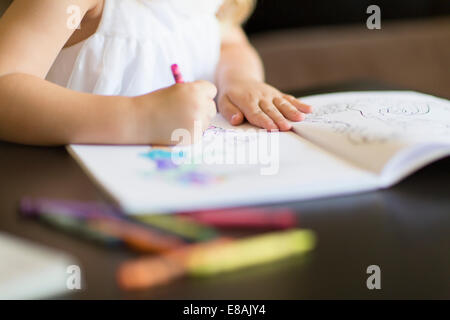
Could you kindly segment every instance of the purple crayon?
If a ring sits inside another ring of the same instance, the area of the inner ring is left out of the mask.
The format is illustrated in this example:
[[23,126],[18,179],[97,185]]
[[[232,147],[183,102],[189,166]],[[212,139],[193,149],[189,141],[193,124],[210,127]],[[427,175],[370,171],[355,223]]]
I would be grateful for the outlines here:
[[42,215],[42,213],[51,214],[64,215],[82,219],[93,218],[102,218],[106,217],[120,219],[122,215],[121,211],[109,205],[92,202],[82,202],[66,200],[35,199],[33,198],[23,198],[20,202],[20,210],[22,214],[29,217]]

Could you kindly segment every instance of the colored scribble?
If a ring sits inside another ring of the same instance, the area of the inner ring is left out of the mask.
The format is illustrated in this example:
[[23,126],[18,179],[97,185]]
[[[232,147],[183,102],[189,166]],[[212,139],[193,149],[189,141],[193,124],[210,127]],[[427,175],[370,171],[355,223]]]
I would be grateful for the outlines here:
[[205,185],[213,183],[217,179],[211,175],[206,173],[202,173],[197,171],[189,171],[178,176],[178,180],[181,182],[189,184],[194,184]]
[[158,170],[170,170],[175,169],[179,166],[172,160],[177,157],[181,158],[185,155],[181,152],[175,155],[172,151],[168,150],[160,149],[152,149],[151,151],[142,155],[143,156],[150,159],[155,162]]
[[230,130],[225,129],[214,125],[210,125],[205,131],[203,135],[205,136],[205,135],[213,133],[214,134],[225,133]]
[[212,184],[218,182],[221,178],[207,172],[201,172],[197,165],[175,161],[173,160],[179,158],[179,159],[183,158],[187,155],[181,151],[175,154],[172,150],[163,148],[152,148],[149,152],[141,154],[141,156],[151,161],[155,164],[155,168],[141,173],[150,177],[159,178],[165,181],[173,183],[173,182],[185,185],[194,185],[203,186]]

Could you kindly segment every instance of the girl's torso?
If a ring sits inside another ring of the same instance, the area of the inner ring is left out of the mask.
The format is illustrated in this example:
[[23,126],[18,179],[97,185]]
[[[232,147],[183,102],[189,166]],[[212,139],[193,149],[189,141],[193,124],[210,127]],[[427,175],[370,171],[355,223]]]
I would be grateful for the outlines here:
[[[103,11],[100,19],[87,25],[87,29],[77,33],[68,44],[76,42],[77,37],[88,38],[63,49],[55,61],[46,79],[73,90],[98,94],[133,96],[147,93],[171,85],[174,81],[169,67],[174,63],[179,64],[186,81],[203,79],[213,81],[216,67],[220,54],[220,30],[216,14],[223,0],[104,0]],[[95,25],[93,31],[88,29]]]

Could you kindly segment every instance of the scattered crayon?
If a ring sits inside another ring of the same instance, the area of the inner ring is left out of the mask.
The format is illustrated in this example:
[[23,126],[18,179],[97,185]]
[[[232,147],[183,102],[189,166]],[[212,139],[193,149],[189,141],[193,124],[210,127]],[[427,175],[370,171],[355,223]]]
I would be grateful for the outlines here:
[[169,282],[184,275],[188,275],[196,277],[214,275],[225,272],[229,272],[278,260],[306,252],[313,249],[316,241],[315,235],[312,231],[295,229],[288,231],[278,232],[227,242],[218,242],[214,241],[202,244],[196,244],[165,254],[160,257],[150,257],[124,263],[120,267],[117,274],[119,287],[127,290],[143,289]]
[[205,241],[210,240],[217,237],[218,235],[217,231],[213,228],[186,219],[182,219],[176,216],[170,215],[149,215],[145,216],[139,216],[135,217],[136,220],[147,225],[155,227],[158,229],[166,231],[180,236],[190,241]]
[[122,221],[127,224],[134,223],[145,228],[176,236],[188,242],[209,240],[217,236],[217,232],[214,228],[203,225],[194,221],[188,221],[175,216],[167,215],[154,215],[131,217],[124,214],[120,209],[108,204],[93,202],[81,202],[65,200],[36,199],[30,198],[23,198],[20,203],[20,209],[23,215],[31,217],[34,216],[39,216],[43,214],[50,214],[70,216],[76,218],[91,220],[94,219],[102,219],[106,217]]
[[123,243],[121,239],[117,237],[113,236],[109,233],[101,232],[101,231],[86,224],[86,221],[68,216],[51,214],[44,214],[39,216],[39,219],[50,225],[54,227],[89,240],[95,241],[105,245],[118,245]]
[[176,236],[166,234],[155,231],[134,223],[130,223],[126,221],[115,220],[106,218],[96,218],[88,221],[88,224],[97,230],[104,232],[122,239],[130,248],[145,253],[161,253],[176,249],[187,244],[182,239]]
[[86,202],[66,200],[60,200],[36,198],[31,198],[28,197],[21,199],[19,206],[22,214],[29,217],[42,215],[42,213],[49,214],[54,214],[70,216],[76,218],[82,218],[86,219],[91,218],[108,216],[112,218],[123,218],[123,215],[120,210],[110,205],[97,202]]
[[294,228],[298,225],[297,217],[294,211],[288,208],[239,208],[237,209],[229,209],[209,211],[203,211],[181,214],[180,216],[202,224],[220,228],[237,228],[260,229],[270,229],[274,230],[279,229],[285,229]]
[[26,216],[31,216],[38,217],[52,223],[52,224],[65,230],[71,230],[75,233],[93,237],[96,231],[99,239],[107,237],[120,239],[127,245],[133,249],[146,253],[154,252],[159,253],[172,250],[186,244],[186,240],[182,237],[133,222],[129,220],[115,207],[100,203],[86,203],[73,201],[23,198],[20,204],[20,211]]

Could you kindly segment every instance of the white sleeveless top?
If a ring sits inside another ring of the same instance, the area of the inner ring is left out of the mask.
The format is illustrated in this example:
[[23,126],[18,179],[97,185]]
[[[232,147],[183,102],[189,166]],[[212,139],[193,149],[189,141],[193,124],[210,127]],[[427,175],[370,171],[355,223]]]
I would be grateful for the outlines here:
[[175,63],[179,65],[185,81],[202,80],[213,81],[216,67],[220,56],[220,29],[216,14],[223,0],[105,0],[102,18],[97,31],[89,38],[75,45],[62,50],[55,61],[46,79],[52,82],[77,91],[106,95],[134,96],[144,94],[174,84],[170,66]]

